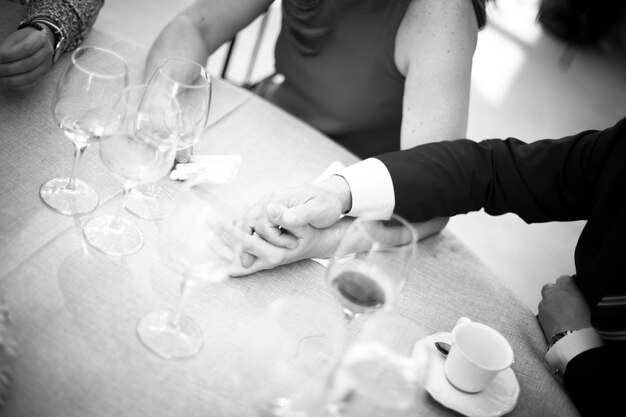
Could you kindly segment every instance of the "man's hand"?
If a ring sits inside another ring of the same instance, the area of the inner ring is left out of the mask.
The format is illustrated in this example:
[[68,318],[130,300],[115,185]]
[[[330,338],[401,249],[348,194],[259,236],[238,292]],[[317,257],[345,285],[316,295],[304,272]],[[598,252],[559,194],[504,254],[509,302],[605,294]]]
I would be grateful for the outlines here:
[[52,45],[53,40],[48,39],[45,33],[32,27],[25,27],[14,32],[5,39],[0,45],[0,84],[13,88],[25,88],[34,84],[39,81],[52,65],[52,59],[54,51]]
[[551,283],[544,285],[541,291],[542,299],[538,306],[538,318],[547,341],[549,342],[552,337],[557,333],[569,330],[579,330],[584,328],[591,327],[590,320],[590,309],[588,304],[572,277],[564,275],[558,278],[555,285]]
[[350,211],[351,203],[351,198],[349,186],[341,176],[333,176],[319,184],[293,188],[268,194],[249,210],[247,224],[260,236],[268,242],[276,246],[294,249],[298,241],[292,232],[294,228],[300,228],[308,225],[318,229],[326,228],[336,223],[344,212]]

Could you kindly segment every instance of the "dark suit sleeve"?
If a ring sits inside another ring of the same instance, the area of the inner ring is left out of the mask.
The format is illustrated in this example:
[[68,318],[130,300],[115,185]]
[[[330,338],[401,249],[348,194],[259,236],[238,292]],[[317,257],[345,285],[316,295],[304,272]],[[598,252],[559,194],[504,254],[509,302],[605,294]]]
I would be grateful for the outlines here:
[[626,391],[626,362],[624,358],[626,353],[626,345],[622,343],[609,345],[584,352],[572,359],[567,366],[564,378],[564,384],[572,400],[583,416],[607,416],[622,415],[626,409],[625,399]]
[[510,212],[518,215],[527,222],[566,221],[585,219],[589,215],[591,197],[604,164],[616,139],[624,130],[624,119],[614,127],[603,131],[586,131],[573,136],[552,140],[541,140],[528,144],[513,138],[503,140],[495,139],[478,142],[464,139],[422,145],[411,149],[377,156],[386,166],[392,177],[396,202],[395,212],[413,221],[422,221],[441,216],[451,216],[484,208],[487,213],[497,215]]

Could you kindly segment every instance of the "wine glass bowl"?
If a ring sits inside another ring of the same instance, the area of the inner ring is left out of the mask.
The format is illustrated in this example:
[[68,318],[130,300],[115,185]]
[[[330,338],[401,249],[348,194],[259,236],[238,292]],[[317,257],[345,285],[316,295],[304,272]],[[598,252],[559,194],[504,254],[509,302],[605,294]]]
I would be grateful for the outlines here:
[[[204,67],[195,62],[189,60],[176,58],[167,58],[154,72],[149,79],[148,84],[166,91],[177,100],[180,110],[175,121],[173,122],[178,142],[178,150],[186,150],[190,152],[191,147],[198,142],[202,134],[207,128],[211,97],[211,82],[210,75]],[[129,196],[127,210],[138,217],[149,220],[156,220],[163,219],[173,208],[173,199],[170,193],[164,188],[154,183],[150,183],[145,186],[139,188]]]
[[207,70],[202,66],[192,61],[178,58],[167,58],[155,71],[148,83],[170,92],[178,101],[180,108],[177,130],[179,142],[178,146],[179,150],[189,148],[198,142],[207,125],[211,99],[211,79]]
[[[107,125],[111,135],[101,141],[99,154],[104,165],[122,185],[122,208],[130,189],[139,185],[162,178],[172,166],[176,150],[176,142],[169,127],[170,121],[176,117],[178,110],[177,102],[164,91],[145,85],[133,85],[124,90]],[[127,255],[137,252],[143,245],[143,236],[139,228],[131,221],[121,217],[121,207],[117,215],[106,215],[90,219],[83,228],[83,233],[86,239],[92,246],[109,255]]]
[[47,205],[60,213],[68,215],[81,215],[93,211],[99,203],[99,197],[96,191],[84,181],[75,177],[81,156],[90,144],[106,135],[105,128],[118,96],[128,83],[128,70],[125,60],[112,51],[95,47],[81,47],[73,51],[70,64],[57,85],[52,101],[52,111],[54,120],[74,146],[74,161],[70,177],[53,178],[40,187],[40,196]]
[[416,248],[417,235],[412,226],[399,216],[394,214],[389,220],[370,220],[362,218],[355,219],[344,234],[329,265],[327,272],[327,281],[333,294],[341,304],[347,318],[352,319],[355,315],[369,313],[390,308],[400,293],[406,281]]

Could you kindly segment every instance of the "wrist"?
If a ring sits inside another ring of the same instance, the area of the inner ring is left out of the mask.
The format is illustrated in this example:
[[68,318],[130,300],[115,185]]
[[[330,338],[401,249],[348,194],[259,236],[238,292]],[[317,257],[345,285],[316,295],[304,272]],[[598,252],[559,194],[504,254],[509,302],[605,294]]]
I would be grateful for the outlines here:
[[332,194],[335,199],[340,203],[342,215],[349,212],[352,206],[352,197],[350,187],[348,183],[344,177],[337,174],[332,175],[321,183],[316,185]]
[[50,26],[45,23],[38,23],[45,28],[44,33],[49,41],[53,51],[55,50],[55,47],[57,43],[57,40],[52,28]]
[[64,50],[66,43],[66,37],[64,33],[64,29],[48,18],[38,17],[29,21],[21,23],[18,28],[19,29],[29,26],[33,27],[43,32],[51,43],[53,52],[52,59],[52,63],[56,62],[61,54]]
[[38,22],[33,22],[21,28],[22,30],[28,28],[31,30],[39,31],[45,36],[49,43],[52,51],[54,52],[54,48],[56,43],[56,40],[54,34],[50,28],[46,25]]
[[558,339],[550,347],[545,356],[545,363],[552,373],[561,381],[566,371],[568,363],[576,356],[586,351],[599,347],[604,346],[604,342],[598,335],[592,327],[582,329],[573,331],[567,331],[558,333],[551,339]]

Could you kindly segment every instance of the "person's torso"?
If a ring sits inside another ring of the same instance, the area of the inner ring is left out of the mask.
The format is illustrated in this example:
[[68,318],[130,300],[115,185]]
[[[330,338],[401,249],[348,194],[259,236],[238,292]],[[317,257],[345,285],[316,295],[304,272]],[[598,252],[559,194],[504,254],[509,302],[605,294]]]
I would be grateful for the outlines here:
[[324,5],[335,9],[323,11],[335,14],[330,33],[320,40],[318,52],[313,55],[305,55],[298,51],[286,24],[282,28],[275,49],[277,71],[285,76],[285,81],[269,99],[346,146],[362,156],[398,149],[402,114],[402,100],[404,88],[404,77],[397,70],[394,58],[396,33],[411,0],[386,1],[374,0],[335,0]]
[[575,257],[577,274],[577,282],[592,307],[606,294],[626,294],[626,137],[626,118],[612,131],[614,145],[611,150],[609,158],[602,167],[602,175],[596,186],[588,220],[577,244]]

